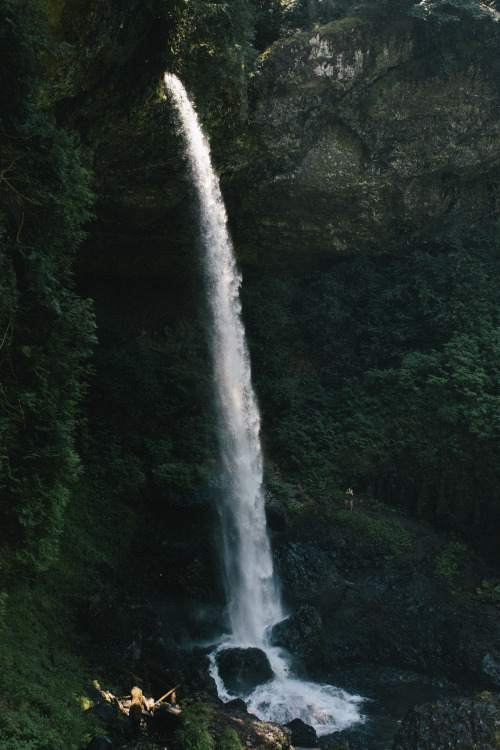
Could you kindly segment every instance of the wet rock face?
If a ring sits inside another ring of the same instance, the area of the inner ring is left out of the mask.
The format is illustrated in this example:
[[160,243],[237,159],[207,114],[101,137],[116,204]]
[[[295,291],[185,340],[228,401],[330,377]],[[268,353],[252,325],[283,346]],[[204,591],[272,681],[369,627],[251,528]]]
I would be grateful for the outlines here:
[[500,686],[500,656],[497,651],[494,655],[488,653],[484,655],[481,661],[481,665],[484,675],[490,678],[491,682],[497,690]]
[[154,710],[154,727],[157,732],[171,736],[181,726],[180,715],[175,711],[173,711],[171,707],[165,704],[161,704]]
[[276,555],[276,561],[280,577],[284,587],[297,602],[311,601],[315,597],[333,589],[340,583],[339,575],[333,561],[327,551],[318,548],[312,542],[305,544],[299,541],[292,541],[278,548]]
[[417,707],[410,711],[403,720],[391,750],[435,750],[452,747],[456,750],[492,750],[498,746],[500,719],[500,698],[484,692],[476,699],[457,699],[444,701],[437,704]]
[[310,605],[303,605],[299,611],[272,627],[271,641],[272,645],[284,647],[293,654],[302,658],[307,658],[320,650],[324,643],[323,625],[318,611]]
[[500,104],[499,79],[491,74],[500,61],[500,24],[464,18],[457,22],[438,25],[435,20],[420,21],[409,16],[409,3],[391,1],[369,16],[358,8],[345,9],[352,15],[277,42],[267,54],[254,81],[251,117],[252,159],[239,173],[233,187],[240,190],[236,236],[246,258],[252,253],[244,234],[252,222],[252,242],[263,249],[259,262],[278,263],[316,254],[343,254],[361,250],[375,253],[409,245],[423,227],[438,227],[448,215],[477,220],[500,211],[499,195],[495,183],[500,153],[500,129],[494,113]]
[[267,656],[264,652],[257,648],[228,648],[219,652],[216,658],[220,676],[227,690],[236,694],[245,695],[253,691],[257,686],[266,682],[273,678],[273,672]]
[[270,492],[266,492],[265,501],[265,507],[267,526],[270,531],[281,532],[285,530],[289,521],[288,515],[286,510],[282,503],[275,497]]
[[[498,641],[499,623],[496,611],[492,615],[475,607],[473,601],[463,605],[456,604],[445,595],[442,582],[436,579],[434,567],[437,552],[443,542],[438,533],[423,525],[407,521],[415,538],[409,552],[394,558],[383,553],[352,529],[331,525],[312,517],[303,518],[294,525],[285,538],[276,541],[276,554],[285,602],[294,608],[294,614],[273,628],[272,642],[284,647],[303,660],[310,677],[320,682],[342,685],[346,674],[360,670],[362,680],[367,658],[372,667],[388,667],[493,690],[499,690],[500,657],[494,645]],[[479,566],[470,576],[481,580],[482,570]]]

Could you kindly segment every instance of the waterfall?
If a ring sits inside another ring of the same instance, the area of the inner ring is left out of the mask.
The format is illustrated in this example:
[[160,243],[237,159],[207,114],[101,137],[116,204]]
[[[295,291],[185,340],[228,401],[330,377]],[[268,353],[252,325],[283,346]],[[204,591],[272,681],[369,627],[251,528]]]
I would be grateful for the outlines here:
[[[173,74],[165,73],[165,87],[177,110],[190,170],[198,201],[199,228],[209,312],[220,456],[224,474],[220,512],[222,529],[221,541],[231,633],[229,641],[222,645],[256,646],[266,651],[275,675],[275,680],[258,687],[246,700],[250,710],[263,718],[284,723],[297,717],[314,726],[321,735],[341,729],[361,719],[357,706],[361,699],[337,688],[301,681],[290,676],[288,660],[279,649],[271,648],[266,641],[266,628],[284,618],[279,592],[274,576],[272,556],[267,532],[262,481],[262,455],[260,443],[260,418],[251,381],[250,363],[241,316],[239,289],[241,283],[227,226],[227,217],[218,179],[212,167],[209,145],[201,130],[196,113],[180,81]],[[233,698],[222,682],[213,656],[212,671],[221,699]]]
[[232,639],[238,643],[263,646],[266,627],[283,618],[278,590],[274,578],[271,551],[267,533],[262,482],[262,458],[259,435],[260,419],[251,381],[250,363],[241,316],[239,289],[241,279],[235,263],[233,250],[227,227],[227,217],[218,179],[212,167],[209,145],[200,128],[195,111],[180,81],[173,75],[165,74],[165,84],[175,103],[179,116],[191,173],[197,193],[204,268],[210,314],[211,344],[217,405],[220,455],[224,471],[222,521],[222,547]]

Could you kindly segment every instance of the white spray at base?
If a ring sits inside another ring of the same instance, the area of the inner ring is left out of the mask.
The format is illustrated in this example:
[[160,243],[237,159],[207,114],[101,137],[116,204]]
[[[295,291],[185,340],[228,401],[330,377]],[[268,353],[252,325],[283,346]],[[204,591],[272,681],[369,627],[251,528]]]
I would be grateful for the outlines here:
[[[199,225],[209,312],[220,455],[224,473],[223,503],[220,512],[222,527],[222,554],[225,571],[225,584],[232,635],[219,648],[256,646],[267,653],[275,675],[275,680],[258,687],[244,698],[250,710],[261,718],[284,723],[298,717],[315,727],[320,735],[341,729],[361,719],[357,706],[361,700],[334,687],[301,681],[290,676],[288,663],[281,650],[270,647],[266,641],[266,629],[284,618],[279,592],[274,575],[271,550],[267,532],[262,484],[262,457],[260,441],[260,417],[252,386],[250,364],[241,317],[239,290],[241,281],[227,227],[227,217],[218,179],[212,167],[209,145],[200,128],[196,113],[181,83],[176,76],[165,73],[165,87],[177,110],[189,165],[198,200]],[[218,673],[215,651],[211,659],[211,671],[222,699],[229,700],[235,696],[227,692]]]

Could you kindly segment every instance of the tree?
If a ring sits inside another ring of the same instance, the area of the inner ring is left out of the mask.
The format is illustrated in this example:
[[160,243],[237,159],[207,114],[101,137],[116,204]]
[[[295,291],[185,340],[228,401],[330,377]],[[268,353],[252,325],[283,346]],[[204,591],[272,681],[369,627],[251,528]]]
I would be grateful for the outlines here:
[[11,561],[44,570],[55,558],[70,486],[78,473],[79,460],[74,447],[78,403],[82,395],[87,371],[87,360],[94,341],[94,321],[90,301],[79,299],[74,290],[72,271],[73,257],[84,236],[82,226],[88,218],[91,200],[90,177],[70,136],[57,127],[51,113],[49,67],[69,51],[67,45],[57,45],[50,39],[40,7],[32,1],[0,0],[0,69],[3,77],[0,89],[0,206],[0,438],[1,537]]

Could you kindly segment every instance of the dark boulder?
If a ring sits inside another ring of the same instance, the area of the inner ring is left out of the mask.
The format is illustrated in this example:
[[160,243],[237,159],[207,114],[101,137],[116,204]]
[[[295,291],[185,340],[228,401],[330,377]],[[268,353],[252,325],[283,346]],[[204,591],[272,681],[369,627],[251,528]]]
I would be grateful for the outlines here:
[[324,644],[324,637],[322,620],[317,610],[310,605],[304,605],[294,614],[278,623],[272,628],[271,639],[272,645],[284,647],[293,654],[302,658],[307,658],[318,652]]
[[480,624],[468,621],[462,618],[463,626],[461,632],[456,628],[449,633],[444,641],[445,651],[444,655],[447,661],[456,665],[456,673],[454,677],[459,680],[465,676],[470,681],[476,685],[495,691],[500,690],[500,652],[492,646],[491,636],[486,629],[480,628]]
[[300,719],[296,718],[285,725],[292,732],[291,739],[292,745],[295,746],[307,748],[316,748],[318,745],[318,738],[316,732],[313,727],[307,724]]
[[273,679],[273,672],[268,657],[261,649],[253,648],[230,648],[221,650],[216,658],[219,674],[227,690],[238,695],[248,694],[259,685]]
[[180,717],[181,711],[162,702],[154,711],[153,718],[153,727],[155,731],[163,735],[171,736],[179,727],[181,722]]
[[286,510],[283,504],[271,492],[266,492],[265,499],[265,508],[267,525],[269,530],[277,532],[282,532],[286,530],[289,522],[289,518]]
[[484,677],[495,689],[499,689],[500,685],[500,657],[497,651],[493,651],[484,655],[481,661],[481,666]]
[[338,588],[341,582],[337,569],[329,554],[312,544],[306,544],[295,542],[289,542],[278,548],[276,555],[276,561],[283,587],[289,599],[309,602],[312,598],[320,596]]
[[247,716],[249,712],[246,703],[240,698],[236,698],[224,704],[223,709],[225,712],[239,716]]

